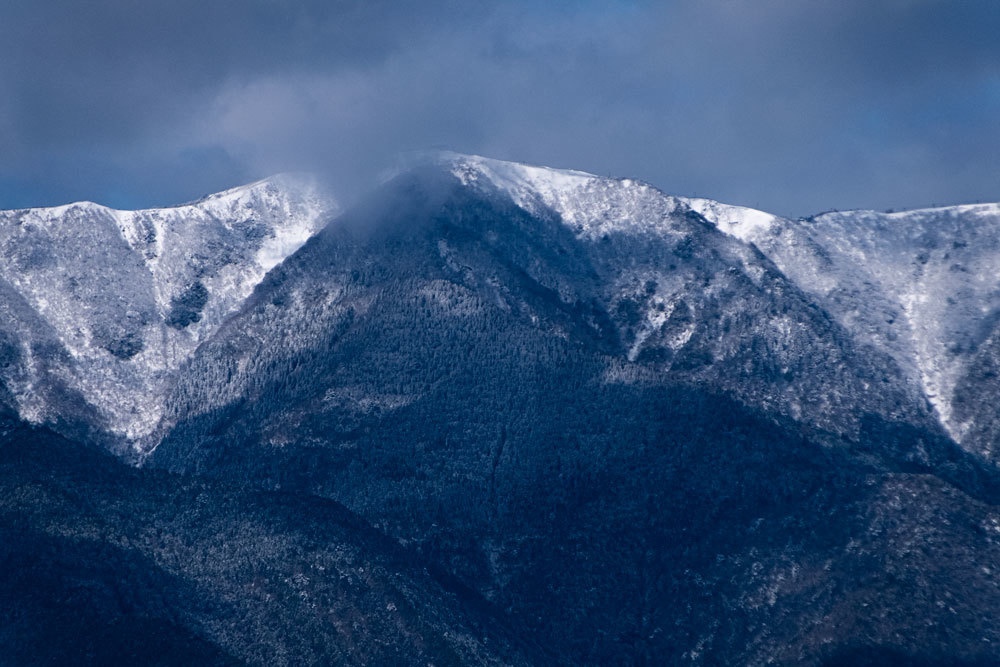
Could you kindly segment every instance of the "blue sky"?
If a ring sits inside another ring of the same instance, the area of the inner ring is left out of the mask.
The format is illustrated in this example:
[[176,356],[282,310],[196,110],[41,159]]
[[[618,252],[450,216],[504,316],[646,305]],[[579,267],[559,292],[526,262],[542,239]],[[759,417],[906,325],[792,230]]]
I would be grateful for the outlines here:
[[656,2],[539,2],[212,0],[89,0],[7,0],[0,9],[0,209],[88,199],[120,207],[167,205],[283,170],[321,169],[346,199],[368,187],[399,153],[434,147],[644,179],[671,193],[707,196],[796,216],[831,208],[896,208],[1000,198],[1000,3],[990,0],[838,0],[685,0]]

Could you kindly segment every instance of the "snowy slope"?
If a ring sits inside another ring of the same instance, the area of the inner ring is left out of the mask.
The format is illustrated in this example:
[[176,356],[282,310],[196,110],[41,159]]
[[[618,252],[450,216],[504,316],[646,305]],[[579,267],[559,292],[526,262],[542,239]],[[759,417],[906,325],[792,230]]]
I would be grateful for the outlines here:
[[762,234],[766,234],[770,229],[781,222],[781,218],[765,212],[750,208],[734,206],[703,198],[678,198],[695,211],[716,225],[723,231],[744,241],[752,242]]
[[7,318],[0,326],[0,335],[8,344],[10,361],[0,378],[15,397],[17,410],[30,421],[63,422],[84,403],[96,412],[99,429],[133,440],[150,432],[157,422],[163,393],[179,365],[247,297],[266,272],[299,247],[337,208],[310,178],[282,175],[210,196],[185,206],[125,212],[86,202],[54,207],[0,212],[0,272],[10,289],[0,291],[4,310],[16,309],[20,316]]
[[887,213],[868,211],[832,212],[796,221],[706,200],[688,200],[694,208],[728,233],[755,244],[791,278],[840,320],[859,340],[888,351],[920,385],[951,436],[961,442],[972,424],[954,414],[954,395],[975,354],[1000,318],[1000,204],[969,205]]
[[[592,238],[615,232],[682,234],[675,221],[689,208],[732,237],[757,247],[797,286],[817,300],[861,344],[889,354],[934,408],[942,426],[960,443],[976,417],[954,412],[955,393],[974,361],[975,353],[1000,323],[1000,204],[981,204],[887,213],[871,211],[830,212],[809,219],[791,220],[751,208],[729,205],[708,199],[667,196],[652,186],[628,179],[606,179],[582,172],[534,167],[473,156],[447,155],[455,174],[468,184],[485,179],[506,192],[521,206],[536,213],[548,208],[579,234]],[[650,312],[647,331],[659,327],[664,316]],[[754,261],[743,259],[742,268],[753,274]],[[971,449],[991,448],[990,443],[969,443]]]
[[582,236],[593,240],[609,233],[638,232],[676,233],[676,216],[683,214],[687,207],[680,199],[666,195],[651,185],[633,179],[610,179],[579,171],[548,168],[467,155],[444,154],[442,158],[462,183],[468,185],[488,183],[509,195],[517,205],[536,215],[544,215],[551,210],[557,213],[563,223]]

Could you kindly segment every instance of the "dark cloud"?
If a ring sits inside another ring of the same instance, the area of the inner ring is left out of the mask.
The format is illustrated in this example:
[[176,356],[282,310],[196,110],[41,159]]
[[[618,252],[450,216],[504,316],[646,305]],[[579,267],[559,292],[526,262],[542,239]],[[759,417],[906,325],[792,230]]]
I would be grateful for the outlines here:
[[709,0],[521,3],[249,0],[233,1],[9,0],[0,11],[0,207],[87,198],[122,206],[169,204],[282,169],[325,168],[343,192],[359,191],[400,152],[436,147],[642,178],[675,193],[698,194],[796,215],[832,207],[894,207],[1000,198],[1000,4],[992,0],[838,0]]

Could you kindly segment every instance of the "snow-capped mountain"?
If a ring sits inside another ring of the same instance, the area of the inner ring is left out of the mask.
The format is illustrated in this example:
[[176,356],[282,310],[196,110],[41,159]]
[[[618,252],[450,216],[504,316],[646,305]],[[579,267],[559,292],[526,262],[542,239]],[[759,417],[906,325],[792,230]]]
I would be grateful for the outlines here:
[[[981,497],[992,478],[947,436],[917,381],[885,350],[861,340],[753,245],[720,230],[686,202],[642,183],[451,154],[401,174],[339,217],[269,274],[246,302],[193,354],[167,398],[163,422],[145,466],[238,479],[339,501],[394,538],[429,555],[483,596],[522,620],[571,664],[607,664],[624,650],[672,664],[702,654],[704,663],[756,664],[797,643],[827,647],[793,633],[809,624],[836,624],[837,600],[872,600],[850,542],[890,553],[872,516],[898,518],[897,501],[952,508],[919,480],[933,475]],[[887,598],[901,623],[926,617],[908,585],[889,582]],[[902,517],[906,541],[926,532],[933,519]],[[774,607],[796,620],[775,634]],[[826,562],[850,583],[838,593]],[[748,632],[711,629],[719,617]],[[886,484],[885,501],[864,502]],[[1000,639],[1000,626],[990,626],[983,635]],[[678,600],[691,609],[678,620]]]
[[[834,324],[754,246],[720,233],[684,201],[637,181],[450,154],[403,177],[374,196],[380,206],[348,214],[329,235],[296,255],[276,276],[297,275],[293,288],[280,297],[282,315],[272,322],[277,310],[255,302],[214,338],[181,379],[169,402],[164,433],[174,424],[242,399],[243,382],[259,383],[257,367],[268,359],[278,364],[323,338],[348,311],[358,318],[370,308],[375,293],[361,288],[354,276],[370,267],[422,261],[425,242],[432,271],[391,270],[413,282],[414,299],[431,297],[448,312],[450,304],[468,316],[485,312],[476,300],[496,303],[513,318],[519,311],[540,331],[571,339],[584,335],[602,354],[602,381],[611,385],[655,385],[682,379],[722,389],[749,403],[835,433],[856,434],[863,414],[873,411],[890,420],[928,425],[932,420],[922,397],[887,353],[853,344],[849,331]],[[491,210],[488,223],[472,223],[467,213],[456,213],[457,220],[490,249],[461,246],[444,230],[422,222],[423,208],[410,213],[402,230],[381,221],[418,206],[435,206],[451,197],[472,207],[513,205],[518,213],[508,220]],[[533,282],[553,300],[534,303],[522,280]],[[351,217],[367,217],[352,226],[366,230],[361,239],[335,234],[352,228]],[[495,263],[509,253],[507,264],[519,264],[523,279]],[[386,250],[415,233],[402,256]],[[406,188],[427,190],[422,204],[416,204]],[[200,368],[207,358],[221,362],[227,370]],[[384,247],[371,240],[371,229],[389,229],[381,237]],[[204,383],[202,377],[227,377],[231,381]],[[385,201],[393,201],[394,211],[384,211]],[[401,406],[416,399],[398,399]]]
[[124,211],[86,202],[54,207],[0,212],[0,330],[5,362],[0,379],[20,415],[33,422],[86,422],[86,426],[133,442],[150,433],[159,421],[163,395],[180,365],[250,293],[263,276],[310,237],[338,208],[311,177],[283,175],[209,196],[190,204],[170,208]]
[[[963,378],[983,364],[976,354],[993,334],[1000,319],[1000,204],[982,204],[886,213],[870,211],[829,212],[806,219],[790,220],[757,211],[693,198],[687,203],[726,232],[755,245],[801,288],[811,295],[860,341],[889,353],[921,388],[951,436],[979,455],[991,456],[996,443],[968,434],[984,426],[976,421],[997,419],[991,414],[979,414],[956,405],[956,392],[962,392]],[[989,389],[999,398],[995,382]]]
[[[46,450],[31,445],[31,430],[17,425],[20,447],[8,448],[10,489],[51,465],[70,466],[78,480],[59,473],[48,499],[79,492],[115,521],[122,549],[193,585],[192,596],[149,611],[207,632],[220,647],[293,645],[328,657],[366,637],[412,637],[409,604],[469,650],[448,662],[522,652],[501,634],[483,646],[465,639],[469,623],[508,622],[535,664],[850,664],[919,658],[992,662],[1000,641],[1000,591],[990,579],[1000,566],[1000,471],[979,458],[1000,424],[992,415],[1000,372],[1000,337],[996,330],[997,207],[977,207],[891,214],[841,213],[796,221],[711,201],[671,196],[639,181],[449,154],[412,166],[342,213],[312,185],[279,178],[173,209],[121,213],[90,204],[4,213],[0,221],[0,405],[73,434],[111,432],[140,469],[116,468],[129,497],[88,487],[86,468],[57,437]],[[374,526],[407,567],[368,572],[368,559],[325,570],[313,556],[331,537],[319,529],[338,504]],[[431,572],[482,613],[466,615],[416,572]],[[302,508],[315,507],[309,533],[264,531],[302,520]],[[59,499],[27,526],[46,530],[63,510]],[[17,492],[14,513],[26,513],[34,497]],[[388,596],[356,588],[357,576]],[[272,606],[283,630],[271,634]],[[257,500],[232,496],[243,485]],[[26,473],[17,461],[37,457]]]
[[[338,213],[338,206],[308,177],[279,176],[177,207],[139,211],[119,211],[88,202],[57,207],[0,212],[0,305],[5,315],[0,330],[4,359],[0,396],[31,421],[87,425],[146,448],[155,445],[166,398],[178,370],[244,301],[261,279]],[[725,244],[725,268],[705,294],[719,293],[734,271],[758,285],[771,263],[833,317],[851,339],[891,358],[887,374],[900,373],[902,380],[881,379],[906,394],[918,393],[930,403],[946,432],[973,451],[990,456],[989,415],[975,406],[975,396],[954,403],[969,373],[976,373],[976,353],[994,331],[1000,307],[1000,205],[977,205],[892,213],[865,211],[833,212],[798,221],[710,200],[670,196],[643,182],[455,154],[440,154],[431,161],[469,188],[499,192],[532,216],[552,217],[576,238],[592,242],[614,235],[636,239],[654,237],[677,250],[699,235],[699,220],[708,220],[739,243]],[[673,353],[687,345],[704,313],[695,312],[694,279],[660,256],[631,251],[603,269],[601,299],[610,311],[633,308],[632,321],[620,328],[625,366],[609,363],[609,376],[635,378],[634,361],[664,347]],[[784,404],[783,413],[801,418],[806,392],[800,384],[768,402]],[[786,321],[772,327],[790,337],[800,325]],[[568,299],[574,288],[568,284],[556,288]],[[450,256],[447,241],[442,241],[441,257]],[[747,387],[743,380],[730,388],[738,393]],[[813,400],[836,403],[837,396]],[[716,357],[736,353],[716,349]]]

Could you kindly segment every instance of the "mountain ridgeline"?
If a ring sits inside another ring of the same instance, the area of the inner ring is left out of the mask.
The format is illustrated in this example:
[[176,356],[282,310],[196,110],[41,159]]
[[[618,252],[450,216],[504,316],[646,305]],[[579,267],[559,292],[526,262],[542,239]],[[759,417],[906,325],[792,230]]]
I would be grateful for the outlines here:
[[[176,593],[99,630],[107,635],[154,617],[166,654],[257,664],[401,662],[407,664],[986,664],[999,660],[1000,478],[993,455],[1000,430],[1000,333],[1000,206],[974,206],[890,214],[848,211],[795,221],[710,201],[669,196],[644,183],[449,154],[398,175],[343,213],[313,189],[268,181],[268,195],[192,222],[194,209],[171,218],[176,240],[157,226],[144,246],[134,224],[106,228],[131,259],[85,274],[109,305],[88,301],[59,262],[74,220],[19,211],[0,219],[5,262],[28,268],[0,282],[0,306],[9,316],[0,332],[0,401],[21,421],[2,446],[16,452],[32,437],[62,467],[44,497],[112,493],[113,484],[91,491],[90,465],[136,489],[89,505],[91,529],[60,529],[68,563],[99,543],[148,578],[171,576]],[[33,549],[47,554],[58,503],[49,511],[8,510]],[[260,623],[271,609],[282,625],[270,634],[221,632],[228,617]],[[179,564],[179,560],[234,549],[246,567]],[[110,447],[139,470],[88,453],[99,465],[62,450]],[[4,488],[24,488],[17,455],[5,457]],[[378,564],[378,578],[363,577],[344,548]],[[197,608],[198,589],[239,605]],[[84,604],[58,590],[38,605]],[[300,601],[337,594],[322,614]],[[34,260],[25,225],[46,238]],[[365,587],[331,587],[334,576],[361,578]],[[395,589],[407,591],[409,617],[385,611],[401,607]],[[258,602],[277,574],[283,592]],[[230,521],[246,521],[244,532],[223,538]]]

